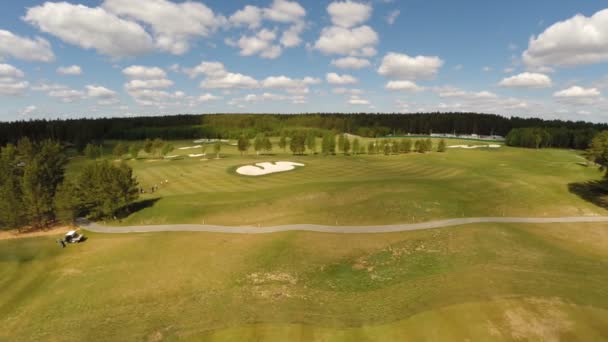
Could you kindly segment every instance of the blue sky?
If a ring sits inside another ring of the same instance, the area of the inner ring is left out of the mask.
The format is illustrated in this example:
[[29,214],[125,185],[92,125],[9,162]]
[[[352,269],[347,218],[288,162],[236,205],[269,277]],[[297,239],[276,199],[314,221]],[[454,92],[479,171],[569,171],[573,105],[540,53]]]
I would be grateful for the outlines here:
[[608,102],[604,97],[608,89],[608,8],[603,1],[388,1],[291,1],[285,0],[239,1],[124,0],[45,2],[27,0],[7,2],[0,16],[0,120],[228,112],[388,112],[473,111],[512,115],[594,121],[608,121]]

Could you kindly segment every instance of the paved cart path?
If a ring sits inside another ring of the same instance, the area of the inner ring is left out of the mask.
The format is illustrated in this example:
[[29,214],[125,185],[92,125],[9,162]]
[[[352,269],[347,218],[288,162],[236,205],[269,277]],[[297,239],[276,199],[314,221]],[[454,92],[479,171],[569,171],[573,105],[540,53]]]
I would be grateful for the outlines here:
[[577,217],[534,218],[518,217],[481,217],[448,219],[409,224],[354,226],[332,226],[308,224],[296,224],[265,227],[202,225],[190,224],[131,226],[117,227],[103,226],[83,220],[79,220],[78,224],[81,228],[98,233],[133,233],[156,232],[184,232],[188,231],[243,234],[262,234],[289,231],[305,231],[329,233],[357,234],[366,233],[379,233],[396,232],[429,229],[477,223],[534,223],[538,224],[561,223],[575,223],[608,222],[608,216],[579,216]]

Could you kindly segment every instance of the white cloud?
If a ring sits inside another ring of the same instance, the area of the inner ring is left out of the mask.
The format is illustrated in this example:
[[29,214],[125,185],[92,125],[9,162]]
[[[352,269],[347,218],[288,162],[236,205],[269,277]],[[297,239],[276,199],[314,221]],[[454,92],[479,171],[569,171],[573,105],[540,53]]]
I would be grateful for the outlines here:
[[389,78],[413,80],[420,79],[430,79],[434,78],[444,63],[445,62],[436,56],[421,56],[411,57],[405,54],[390,52],[384,57],[381,65],[378,70],[378,73]]
[[65,89],[61,90],[53,90],[48,93],[49,96],[61,99],[62,102],[67,103],[71,103],[85,98],[85,93],[82,91],[71,89]]
[[527,49],[522,55],[524,62],[528,65],[548,65],[567,66],[596,63],[608,61],[608,9],[604,9],[589,17],[579,14],[569,19],[553,24],[537,37],[531,37]]
[[125,84],[125,88],[129,91],[131,90],[146,89],[159,89],[172,87],[174,83],[170,80],[166,79],[152,79],[140,80],[136,79],[132,80]]
[[284,23],[297,22],[301,21],[306,15],[306,11],[299,3],[295,1],[279,0],[274,0],[270,8],[263,9],[263,14],[265,19],[273,21]]
[[390,12],[386,18],[386,20],[389,25],[393,25],[400,14],[400,10],[394,10]]
[[390,81],[386,84],[385,88],[388,90],[399,91],[420,91],[424,89],[416,84],[414,82],[405,80],[400,80],[402,81]]
[[0,79],[4,79],[9,78],[13,79],[16,78],[20,78],[24,77],[24,73],[19,69],[11,65],[7,64],[0,64]]
[[31,39],[15,35],[12,32],[0,29],[0,59],[8,57],[31,61],[50,62],[56,59],[48,41],[39,37],[35,39]]
[[156,46],[160,49],[180,56],[189,50],[191,38],[199,36],[206,37],[228,21],[224,17],[215,15],[213,11],[203,4],[199,2],[188,1],[180,3],[176,3],[165,0],[147,0],[142,2],[129,0],[105,0],[102,6],[109,11],[118,15],[128,17],[144,23],[150,25],[154,34]]
[[292,25],[288,30],[284,31],[281,37],[280,41],[282,45],[289,48],[294,47],[300,45],[301,41],[300,35],[304,29],[304,23],[297,23]]
[[363,94],[363,90],[354,88],[350,88],[338,87],[340,88],[336,88],[332,89],[332,92],[336,94],[351,94],[358,95]]
[[336,73],[327,73],[326,76],[326,80],[329,84],[340,85],[354,84],[358,82],[358,81],[355,77],[346,74],[340,75]]
[[491,92],[487,91],[472,92],[461,90],[463,89],[448,87],[444,87],[442,88],[436,88],[435,90],[441,98],[458,98],[468,100],[476,100],[493,99],[497,99],[498,97],[497,95]]
[[0,95],[13,96],[22,95],[25,90],[29,87],[29,83],[20,79],[24,77],[24,73],[20,70],[12,65],[6,64],[0,64]]
[[166,72],[162,69],[158,67],[149,67],[138,65],[132,65],[122,70],[122,73],[126,76],[132,79],[163,79],[167,77]]
[[280,75],[282,76],[274,76],[268,77],[261,82],[261,85],[266,88],[277,89],[283,89],[292,94],[305,94],[309,93],[308,85],[318,84],[322,81],[318,78],[306,77],[302,79],[293,79],[286,76]]
[[263,16],[263,11],[258,7],[250,5],[246,5],[243,9],[237,11],[232,15],[228,19],[231,24],[237,26],[246,26],[250,29],[255,29],[259,28],[262,22]]
[[86,49],[94,49],[103,54],[114,57],[124,57],[138,55],[149,52],[153,49],[152,39],[142,26],[134,22],[122,19],[102,8],[92,8],[81,5],[75,5],[65,2],[55,3],[47,2],[42,5],[30,8],[23,19],[29,23],[36,26],[42,31],[53,35],[68,43],[76,45]]
[[375,46],[378,42],[378,35],[373,29],[368,26],[362,26],[350,29],[336,26],[331,26],[323,29],[319,38],[314,45],[315,48],[325,54],[336,54],[356,56],[372,56],[376,54]]
[[58,90],[67,89],[68,87],[64,85],[53,83],[52,83],[41,82],[36,85],[32,86],[31,89],[35,91],[47,92],[53,90]]
[[331,61],[331,64],[339,68],[346,69],[360,69],[371,66],[371,63],[367,59],[348,56],[350,57],[339,58],[341,59],[335,59]]
[[31,114],[37,110],[37,106],[33,105],[30,105],[21,110],[20,113],[21,116],[26,116]]
[[499,85],[503,87],[522,88],[544,88],[552,86],[552,80],[545,74],[525,72],[520,74],[503,79],[499,84]]
[[263,29],[254,36],[242,36],[237,43],[236,43],[241,50],[239,55],[246,56],[258,55],[263,58],[272,59],[277,58],[282,52],[282,48],[278,45],[273,44],[276,38],[276,32],[265,29]]
[[71,65],[73,66],[61,67],[57,68],[57,73],[61,74],[62,75],[80,75],[82,74],[82,70],[80,66],[76,65]]
[[349,104],[354,105],[370,105],[370,102],[366,99],[364,99],[360,97],[357,95],[351,95],[351,96],[348,101]]
[[327,10],[331,18],[331,20],[334,25],[346,28],[350,28],[363,23],[369,19],[372,13],[372,9],[371,4],[355,2],[348,0],[344,1],[336,1],[329,4]]
[[202,94],[204,95],[199,96],[198,101],[202,102],[206,102],[219,100],[222,98],[209,93]]
[[118,103],[117,93],[114,91],[109,89],[102,86],[94,85],[88,85],[85,87],[86,91],[86,96],[89,98],[93,98],[98,100],[98,105],[109,105]]
[[578,86],[572,86],[572,87],[559,91],[555,92],[553,95],[558,101],[563,103],[577,105],[590,105],[595,103],[599,100],[601,93],[597,88],[585,88]]
[[489,72],[493,71],[493,68],[488,66],[484,66],[482,69],[483,72]]
[[259,86],[259,82],[252,77],[238,73],[232,73],[227,71],[222,63],[218,62],[203,62],[191,69],[185,70],[191,77],[195,77],[199,75],[204,75],[207,77],[200,84],[200,88],[219,89],[244,88],[255,88]]

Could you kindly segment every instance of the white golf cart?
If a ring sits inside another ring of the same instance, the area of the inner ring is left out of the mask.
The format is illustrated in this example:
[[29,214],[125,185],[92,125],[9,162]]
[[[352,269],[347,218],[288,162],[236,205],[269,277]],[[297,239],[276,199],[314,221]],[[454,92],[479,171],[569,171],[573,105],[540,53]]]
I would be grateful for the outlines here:
[[64,241],[67,243],[78,243],[84,241],[84,236],[73,230],[72,230],[68,232],[67,232],[64,237]]

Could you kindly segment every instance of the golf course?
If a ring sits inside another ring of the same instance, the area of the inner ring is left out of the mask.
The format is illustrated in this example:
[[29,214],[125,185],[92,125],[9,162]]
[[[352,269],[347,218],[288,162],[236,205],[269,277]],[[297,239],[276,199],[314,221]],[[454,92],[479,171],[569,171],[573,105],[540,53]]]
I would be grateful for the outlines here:
[[[564,340],[596,341],[608,339],[608,222],[590,222],[608,215],[589,185],[603,178],[597,167],[585,161],[580,151],[561,149],[529,149],[512,147],[464,149],[448,148],[446,152],[382,154],[293,155],[278,148],[266,155],[240,154],[232,140],[224,142],[218,157],[208,148],[206,153],[192,152],[193,141],[178,140],[170,158],[152,158],[142,153],[137,159],[106,156],[112,163],[128,163],[142,189],[157,188],[141,195],[134,210],[124,217],[98,222],[89,230],[82,230],[89,240],[61,249],[55,241],[60,235],[0,239],[0,340],[38,341],[205,340],[215,341],[270,340],[330,341],[377,340],[445,341]],[[298,164],[294,168],[252,177],[236,172],[239,167],[280,161]],[[298,228],[255,235],[249,232],[290,225],[337,228],[334,232],[316,232]],[[242,233],[178,231],[181,225],[232,227]],[[80,171],[89,161],[78,155],[68,163],[67,177]],[[371,233],[374,227],[418,225],[425,228]],[[151,232],[108,234],[133,227],[150,227]],[[478,145],[484,143],[449,139],[447,145]],[[450,224],[425,227],[426,222],[457,219]],[[552,218],[579,217],[571,222],[555,222]],[[530,222],[509,222],[509,218],[530,218]],[[176,231],[153,231],[155,227],[174,227]],[[467,218],[492,218],[492,220],[466,222]],[[110,151],[116,140],[103,147]],[[345,234],[349,228],[362,231]]]

